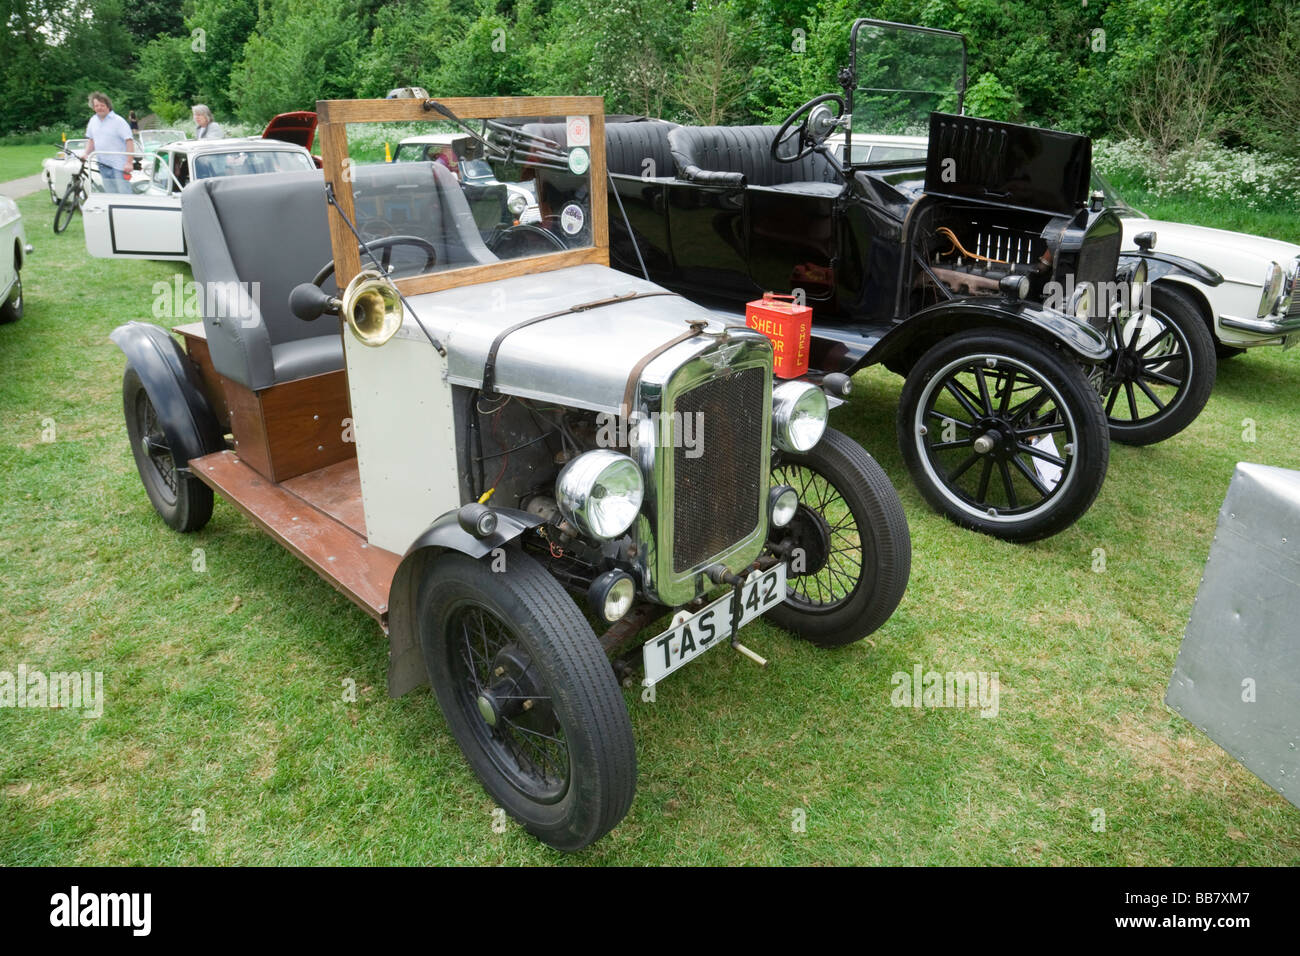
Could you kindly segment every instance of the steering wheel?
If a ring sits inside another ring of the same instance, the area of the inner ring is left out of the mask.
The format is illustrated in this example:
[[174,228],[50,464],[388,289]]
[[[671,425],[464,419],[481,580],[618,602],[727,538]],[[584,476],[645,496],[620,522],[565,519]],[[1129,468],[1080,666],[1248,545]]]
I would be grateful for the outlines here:
[[[806,102],[787,117],[779,129],[771,144],[770,153],[773,160],[783,163],[792,163],[800,161],[821,146],[829,131],[809,131],[809,121],[816,107],[822,104],[833,102],[839,107],[834,117],[837,121],[845,112],[846,106],[844,98],[838,94],[824,94]],[[790,136],[790,127],[802,117],[797,131],[798,139],[797,153],[792,156],[781,155],[778,150]]]
[[[435,265],[437,253],[435,247],[422,237],[405,235],[394,235],[363,243],[358,250],[363,253],[367,250],[373,252],[382,251],[381,262],[383,270],[387,274],[391,261],[393,247],[401,245],[412,245],[420,248],[426,253],[426,260],[421,271],[428,271]],[[330,260],[316,275],[311,282],[319,288],[335,271],[335,260]]]

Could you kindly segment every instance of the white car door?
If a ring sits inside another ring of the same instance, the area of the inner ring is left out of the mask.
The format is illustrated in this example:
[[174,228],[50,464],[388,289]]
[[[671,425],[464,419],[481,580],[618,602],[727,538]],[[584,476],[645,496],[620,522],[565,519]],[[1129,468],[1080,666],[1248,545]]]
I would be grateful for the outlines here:
[[83,206],[87,252],[94,257],[188,261],[188,253],[182,229],[180,187],[171,169],[172,155],[161,152],[153,166],[153,176],[141,190],[128,193],[92,192]]

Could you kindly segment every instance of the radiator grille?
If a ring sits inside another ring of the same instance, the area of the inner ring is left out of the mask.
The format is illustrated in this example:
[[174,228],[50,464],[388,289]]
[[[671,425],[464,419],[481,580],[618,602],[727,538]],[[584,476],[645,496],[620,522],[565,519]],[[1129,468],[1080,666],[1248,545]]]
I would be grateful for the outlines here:
[[760,490],[766,474],[768,449],[763,448],[765,369],[748,368],[730,377],[713,378],[678,396],[675,410],[684,422],[691,415],[700,454],[674,442],[673,573],[683,573],[728,550],[751,534],[759,523]]

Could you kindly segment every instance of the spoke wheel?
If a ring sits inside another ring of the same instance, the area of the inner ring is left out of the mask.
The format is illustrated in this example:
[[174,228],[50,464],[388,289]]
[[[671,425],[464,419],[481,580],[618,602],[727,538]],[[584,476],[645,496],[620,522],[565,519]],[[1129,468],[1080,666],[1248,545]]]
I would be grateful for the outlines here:
[[1060,532],[1085,512],[1100,490],[1108,462],[1109,448],[1102,406],[1081,368],[1036,341],[989,330],[977,330],[946,338],[923,356],[913,368],[904,387],[899,414],[900,443],[910,471],[926,499],[959,524],[1009,540],[1030,541]]
[[156,511],[171,528],[187,533],[202,528],[210,518],[213,506],[213,491],[196,478],[178,469],[153,402],[134,368],[128,366],[123,383],[123,398],[128,436],[138,471],[147,494]]
[[818,445],[805,454],[784,454],[772,465],[771,484],[791,486],[799,496],[799,508],[788,526],[770,531],[774,544],[788,539],[794,546],[788,569],[786,602],[769,611],[767,616],[779,625],[820,646],[838,646],[864,638],[888,620],[902,598],[910,573],[911,545],[906,519],[896,492],[882,468],[858,444],[838,431],[829,428]]
[[1215,379],[1216,365],[1213,341],[1196,306],[1181,291],[1154,286],[1148,290],[1152,298],[1148,315],[1139,312],[1124,318],[1114,317],[1109,332],[1113,355],[1098,373],[1097,385],[1103,401],[1113,439],[1129,444],[1144,445],[1162,441],[1182,431],[1197,417],[1208,400]]
[[73,214],[80,208],[83,196],[79,182],[75,178],[70,183],[56,211],[53,224],[54,233],[59,234],[66,230],[71,221]]
[[536,561],[518,551],[508,554],[506,571],[496,574],[486,565],[459,553],[445,553],[430,563],[419,596],[420,639],[431,683],[451,731],[486,790],[503,809],[549,846],[568,851],[581,849],[612,829],[629,810],[635,787],[636,769],[634,740],[622,695],[601,645],[572,599]]

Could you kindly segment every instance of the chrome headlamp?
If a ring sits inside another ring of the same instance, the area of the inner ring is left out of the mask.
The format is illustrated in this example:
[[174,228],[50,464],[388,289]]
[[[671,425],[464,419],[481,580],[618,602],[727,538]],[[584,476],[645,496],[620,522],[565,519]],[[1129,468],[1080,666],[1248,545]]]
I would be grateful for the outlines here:
[[820,388],[809,383],[797,381],[787,381],[778,386],[773,392],[773,440],[778,447],[788,452],[806,452],[815,446],[823,435],[828,422],[829,408],[825,394]]
[[1282,291],[1282,287],[1285,274],[1282,268],[1277,262],[1273,260],[1266,269],[1257,317],[1262,319],[1272,313],[1277,304]]
[[769,493],[768,505],[769,511],[769,522],[772,527],[783,528],[792,520],[799,506],[799,500],[797,492],[791,487],[787,485],[778,485],[772,487]]
[[562,513],[587,536],[601,540],[616,538],[628,529],[639,514],[644,494],[643,476],[636,463],[626,455],[607,449],[599,449],[582,454],[566,465],[561,471],[556,483],[556,499]]

